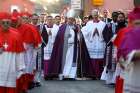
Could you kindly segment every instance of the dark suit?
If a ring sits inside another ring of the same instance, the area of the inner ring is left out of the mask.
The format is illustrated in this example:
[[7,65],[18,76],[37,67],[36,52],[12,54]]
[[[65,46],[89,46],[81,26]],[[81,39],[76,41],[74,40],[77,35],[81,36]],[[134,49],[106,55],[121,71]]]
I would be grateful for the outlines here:
[[104,18],[104,22],[107,23],[109,23],[113,20],[110,18]]

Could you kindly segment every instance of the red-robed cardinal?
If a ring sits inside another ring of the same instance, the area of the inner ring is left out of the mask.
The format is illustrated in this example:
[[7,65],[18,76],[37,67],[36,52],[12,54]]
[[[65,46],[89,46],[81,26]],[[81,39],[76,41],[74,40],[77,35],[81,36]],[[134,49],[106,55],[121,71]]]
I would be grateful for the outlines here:
[[23,73],[23,71],[25,68],[25,63],[23,58],[24,58],[24,50],[23,42],[20,35],[16,29],[10,27],[11,15],[8,13],[4,12],[0,12],[0,52],[0,70],[0,93],[19,93],[16,90],[17,85],[16,84],[16,80],[20,78]]

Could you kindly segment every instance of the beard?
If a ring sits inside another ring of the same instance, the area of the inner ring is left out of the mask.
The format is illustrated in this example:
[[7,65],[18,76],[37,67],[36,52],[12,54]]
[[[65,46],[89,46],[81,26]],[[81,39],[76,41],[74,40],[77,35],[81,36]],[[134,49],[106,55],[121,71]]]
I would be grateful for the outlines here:
[[118,23],[118,27],[121,28],[125,27],[126,25],[126,21],[119,21]]
[[125,25],[126,22],[124,21],[118,21],[118,25]]

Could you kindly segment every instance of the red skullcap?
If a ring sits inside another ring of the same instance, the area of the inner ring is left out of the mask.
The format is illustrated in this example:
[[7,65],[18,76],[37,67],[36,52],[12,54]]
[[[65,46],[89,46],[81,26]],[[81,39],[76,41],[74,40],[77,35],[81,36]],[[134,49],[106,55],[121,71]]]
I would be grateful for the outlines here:
[[5,19],[11,19],[11,15],[9,13],[5,12],[0,12],[0,20]]

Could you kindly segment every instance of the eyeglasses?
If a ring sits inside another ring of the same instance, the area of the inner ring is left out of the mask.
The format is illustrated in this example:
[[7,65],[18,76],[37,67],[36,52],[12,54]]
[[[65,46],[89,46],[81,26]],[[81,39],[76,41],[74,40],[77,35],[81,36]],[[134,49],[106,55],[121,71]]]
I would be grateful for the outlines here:
[[3,21],[0,23],[5,24],[10,24],[10,22],[8,21]]
[[22,17],[22,19],[26,20],[30,19],[27,17]]

